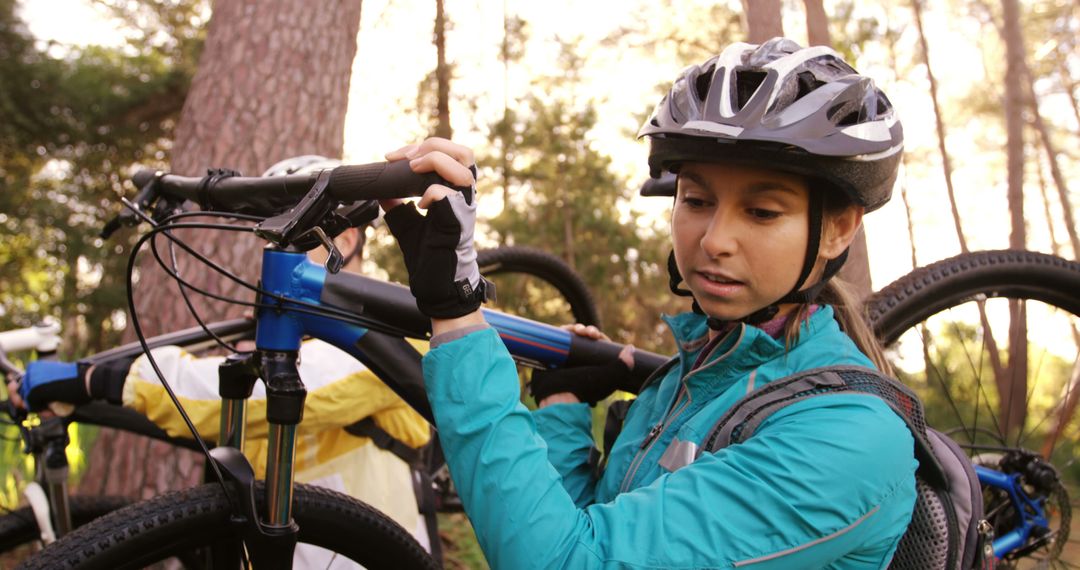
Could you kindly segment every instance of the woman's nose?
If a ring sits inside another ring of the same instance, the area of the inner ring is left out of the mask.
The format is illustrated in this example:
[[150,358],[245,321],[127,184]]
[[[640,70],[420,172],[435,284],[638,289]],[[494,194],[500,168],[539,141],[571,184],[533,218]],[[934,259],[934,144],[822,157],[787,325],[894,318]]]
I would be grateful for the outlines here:
[[711,258],[729,256],[738,250],[738,225],[729,213],[722,211],[718,209],[701,240],[702,250]]

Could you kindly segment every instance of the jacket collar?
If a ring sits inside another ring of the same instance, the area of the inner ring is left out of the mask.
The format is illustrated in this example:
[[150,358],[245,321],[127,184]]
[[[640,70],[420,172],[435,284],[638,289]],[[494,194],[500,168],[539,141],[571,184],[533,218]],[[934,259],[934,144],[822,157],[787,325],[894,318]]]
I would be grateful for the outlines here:
[[728,385],[765,363],[781,357],[827,330],[839,329],[834,319],[833,309],[828,306],[822,306],[802,323],[798,340],[789,347],[785,346],[784,339],[775,339],[758,327],[742,324],[729,331],[724,339],[709,349],[710,353],[696,370],[690,372],[689,367],[694,363],[703,347],[708,344],[708,329],[705,316],[690,312],[662,317],[671,330],[678,347],[682,369],[681,377],[685,377],[689,388],[706,385],[713,389],[726,389]]

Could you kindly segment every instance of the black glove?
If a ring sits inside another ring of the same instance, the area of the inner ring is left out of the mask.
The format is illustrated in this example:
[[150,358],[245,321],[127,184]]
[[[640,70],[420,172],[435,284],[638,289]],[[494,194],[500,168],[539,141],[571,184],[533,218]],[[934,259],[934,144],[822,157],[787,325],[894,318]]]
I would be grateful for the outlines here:
[[84,363],[74,363],[54,361],[34,361],[29,364],[19,386],[19,394],[31,411],[39,411],[46,408],[52,402],[63,402],[77,405],[89,402],[91,398],[87,390],[85,379],[88,365]]
[[581,401],[593,405],[609,396],[623,385],[633,372],[619,357],[604,365],[575,367],[547,370],[534,369],[529,387],[530,392],[537,403],[553,394],[567,392],[574,394]]
[[494,286],[481,277],[476,261],[476,253],[473,241],[476,205],[473,193],[453,192],[443,199],[433,202],[425,215],[421,215],[412,203],[401,204],[386,213],[384,220],[400,246],[409,275],[410,289],[421,312],[432,318],[446,319],[460,317],[477,310],[483,301],[494,298]]

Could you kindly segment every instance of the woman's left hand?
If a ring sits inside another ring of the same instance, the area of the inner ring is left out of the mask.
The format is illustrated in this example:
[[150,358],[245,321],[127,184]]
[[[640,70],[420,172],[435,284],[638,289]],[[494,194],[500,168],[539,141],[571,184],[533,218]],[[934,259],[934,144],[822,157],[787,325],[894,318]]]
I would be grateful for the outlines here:
[[[533,372],[530,391],[537,400],[537,407],[543,408],[553,404],[586,402],[594,405],[614,392],[626,376],[630,375],[634,367],[633,355],[635,348],[631,345],[626,345],[620,352],[617,359],[604,365],[551,370],[546,371],[538,370]],[[578,336],[595,340],[611,341],[609,337],[593,325],[578,324],[568,325],[561,327]]]
[[452,184],[469,188],[465,191],[458,191],[443,185],[430,185],[419,202],[419,207],[428,211],[423,216],[412,203],[403,204],[399,201],[385,201],[380,204],[387,210],[385,221],[401,248],[410,279],[410,289],[417,301],[417,307],[434,321],[452,321],[468,316],[472,318],[482,302],[490,296],[491,285],[479,275],[473,238],[476,209],[475,180],[473,174],[473,152],[468,148],[440,138],[431,138],[418,145],[409,145],[386,155],[389,160],[408,159],[415,173],[435,172]]

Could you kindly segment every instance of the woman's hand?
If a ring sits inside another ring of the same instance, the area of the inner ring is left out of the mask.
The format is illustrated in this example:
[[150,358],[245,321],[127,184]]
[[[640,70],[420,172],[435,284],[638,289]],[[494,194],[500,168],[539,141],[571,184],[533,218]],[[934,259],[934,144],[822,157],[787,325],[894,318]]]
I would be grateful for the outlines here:
[[[440,137],[432,137],[418,144],[410,144],[385,154],[387,161],[409,160],[411,169],[417,173],[435,172],[452,184],[460,186],[474,186],[475,178],[472,170],[475,166],[475,158],[471,149]],[[454,190],[442,185],[431,185],[421,199],[419,208],[427,209],[433,201],[441,199]],[[400,199],[380,200],[380,206],[387,212],[406,202]]]
[[430,185],[420,200],[419,207],[428,211],[423,216],[413,204],[394,200],[381,201],[381,205],[387,212],[384,219],[402,251],[409,274],[410,288],[422,313],[432,318],[434,334],[484,322],[477,310],[481,303],[492,296],[493,286],[479,275],[473,238],[476,208],[474,156],[470,149],[441,138],[430,138],[417,145],[409,145],[385,155],[388,160],[409,159],[412,170],[418,173],[435,172],[452,184],[470,188],[465,191],[458,191],[443,185]]
[[[554,404],[588,402],[591,406],[613,393],[619,384],[634,368],[633,353],[635,349],[632,345],[626,345],[620,352],[616,360],[606,365],[568,368],[544,371],[540,370],[534,371],[530,385],[530,390],[537,402],[539,409]],[[578,324],[568,325],[561,327],[578,336],[595,340],[611,341],[609,337],[593,325]]]

